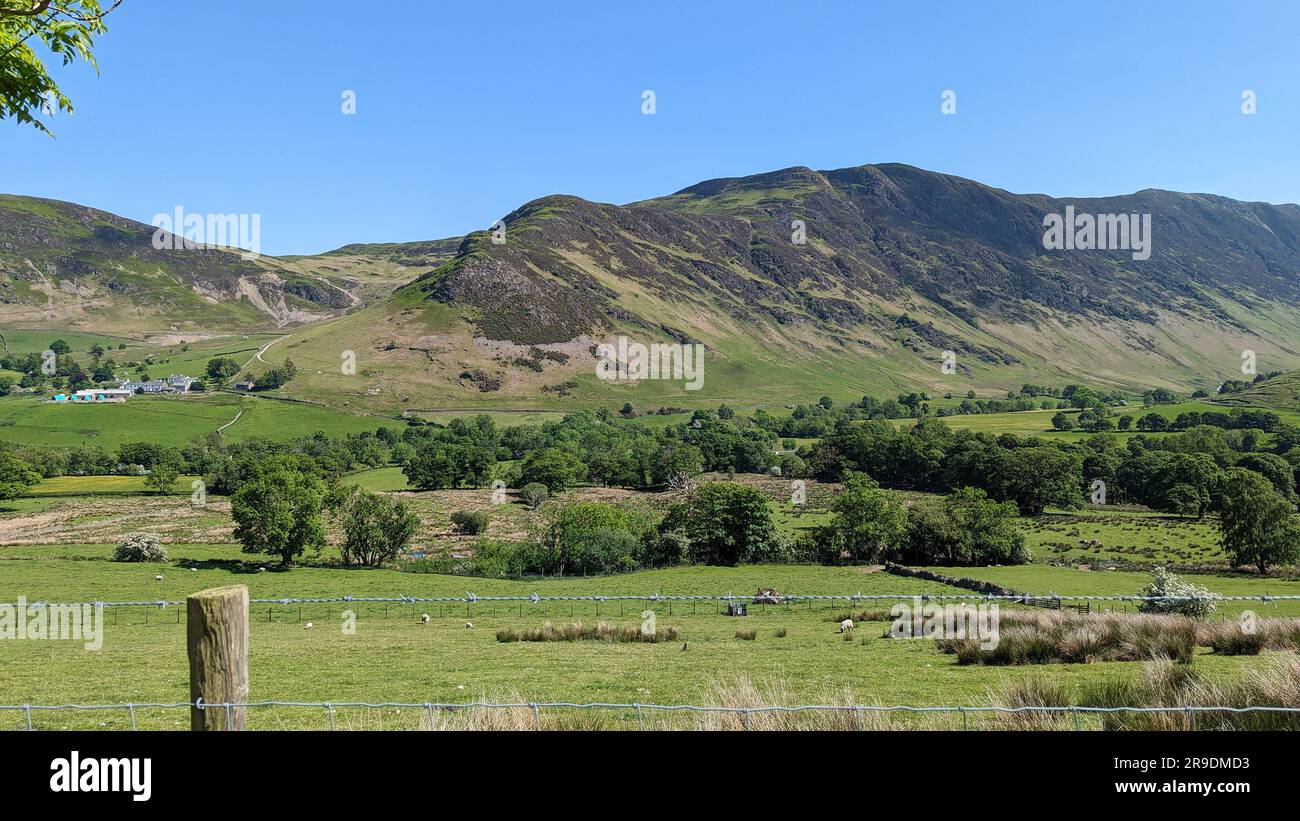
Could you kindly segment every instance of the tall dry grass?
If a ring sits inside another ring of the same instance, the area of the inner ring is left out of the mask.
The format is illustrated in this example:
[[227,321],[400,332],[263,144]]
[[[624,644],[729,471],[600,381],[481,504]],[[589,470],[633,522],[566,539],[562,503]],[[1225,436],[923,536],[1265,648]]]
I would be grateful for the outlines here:
[[1028,611],[1005,610],[1000,613],[997,647],[983,648],[977,639],[937,639],[936,644],[941,651],[956,655],[959,664],[1011,665],[1015,664],[1088,663],[1107,661],[1141,661],[1164,658],[1183,663],[1190,662],[1197,646],[1209,647],[1222,655],[1256,655],[1263,650],[1300,650],[1300,618],[1257,618],[1248,626],[1236,619],[1201,620],[1174,614],[1077,614],[1059,611]]
[[886,713],[852,710],[858,705],[851,690],[827,691],[812,701],[819,705],[844,708],[836,710],[795,712],[754,711],[758,708],[775,705],[790,706],[811,703],[807,700],[795,698],[786,682],[779,680],[756,683],[748,676],[741,674],[734,677],[718,680],[705,702],[710,705],[748,712],[689,713],[685,729],[713,731],[782,731],[805,730],[832,731],[879,730],[898,729],[898,722]]
[[[592,709],[542,708],[535,711],[517,691],[482,701],[523,706],[495,707],[436,708],[432,722],[422,718],[420,729],[464,731],[521,731],[548,730],[579,731],[636,730],[769,731],[870,731],[962,728],[966,719],[971,726],[1009,730],[1067,730],[1076,729],[1179,731],[1186,730],[1300,730],[1300,715],[1279,713],[1186,712],[1185,707],[1300,707],[1300,657],[1280,652],[1233,681],[1208,680],[1191,666],[1164,659],[1148,660],[1137,679],[1112,679],[1083,685],[1076,693],[1050,677],[1039,675],[1010,683],[989,695],[988,706],[1019,708],[1046,707],[1170,707],[1169,711],[1137,713],[1046,712],[1028,709],[1017,713],[978,714],[886,712],[864,709],[873,705],[859,701],[850,688],[825,691],[815,698],[797,697],[784,679],[758,682],[743,674],[718,680],[699,703],[722,708],[728,712],[633,710],[625,707]],[[793,712],[762,709],[773,706],[795,706],[810,703],[837,709]]]
[[604,622],[586,624],[579,622],[557,625],[547,621],[539,628],[500,628],[496,634],[497,642],[507,643],[521,641],[528,642],[555,642],[598,641],[628,643],[654,643],[679,640],[682,635],[675,626],[657,626],[652,632],[644,632],[639,625],[615,625]]
[[[1113,679],[1085,685],[1072,703],[1050,680],[1029,679],[1006,686],[994,701],[1010,707],[1075,705],[1106,708],[1129,707],[1169,707],[1175,710],[1152,712],[1123,712],[1082,714],[1105,730],[1181,731],[1186,730],[1300,730],[1300,714],[1260,712],[1189,712],[1186,707],[1300,707],[1300,658],[1286,652],[1268,658],[1262,667],[1244,672],[1239,678],[1229,681],[1209,680],[1193,667],[1166,659],[1153,659],[1145,664],[1141,676],[1135,680]],[[1000,720],[1006,729],[1067,729],[1076,719],[1068,714],[1004,714]]]

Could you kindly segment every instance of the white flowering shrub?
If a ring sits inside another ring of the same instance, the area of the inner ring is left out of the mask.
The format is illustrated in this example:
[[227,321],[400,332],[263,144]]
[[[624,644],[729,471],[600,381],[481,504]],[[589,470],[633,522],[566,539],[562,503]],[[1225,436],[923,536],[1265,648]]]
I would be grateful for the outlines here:
[[1151,597],[1193,597],[1172,599],[1149,600],[1140,603],[1138,609],[1144,613],[1171,613],[1200,618],[1207,616],[1215,611],[1218,594],[1211,593],[1205,588],[1185,581],[1162,566],[1158,566],[1152,569],[1152,581],[1139,595]]
[[132,533],[120,542],[114,551],[113,560],[121,562],[149,562],[154,563],[165,562],[169,559],[165,548],[161,545],[159,536],[147,533]]

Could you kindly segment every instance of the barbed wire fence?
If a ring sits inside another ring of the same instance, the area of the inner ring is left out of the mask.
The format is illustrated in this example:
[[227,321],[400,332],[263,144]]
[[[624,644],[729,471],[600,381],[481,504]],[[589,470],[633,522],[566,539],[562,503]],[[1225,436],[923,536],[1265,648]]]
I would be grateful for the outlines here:
[[[407,729],[566,729],[563,723],[547,725],[542,716],[560,711],[600,712],[627,729],[700,728],[688,721],[685,727],[647,724],[647,717],[658,715],[723,716],[740,723],[713,729],[785,729],[772,726],[771,717],[834,716],[848,720],[832,724],[831,729],[884,729],[872,719],[900,716],[947,716],[953,729],[971,729],[973,719],[1024,715],[1061,719],[1077,730],[1097,728],[1096,717],[1118,714],[1154,714],[1182,716],[1183,728],[1196,730],[1201,715],[1279,714],[1285,722],[1300,721],[1300,706],[1096,706],[900,705],[758,705],[748,706],[594,702],[461,702],[270,701],[204,704],[200,702],[150,702],[102,704],[0,704],[0,713],[21,713],[20,729],[39,730],[35,716],[51,713],[122,712],[130,730],[138,730],[140,710],[223,710],[228,718],[236,709],[321,711],[329,730],[338,730],[340,711],[412,711],[423,716],[422,722]],[[833,608],[841,604],[856,607],[873,602],[966,602],[1032,604],[1043,601],[1124,603],[1205,601],[1275,603],[1300,600],[1300,595],[1185,595],[1181,596],[1020,594],[974,593],[755,595],[652,595],[520,596],[480,596],[468,591],[462,596],[288,596],[248,599],[250,605],[289,607],[307,605],[384,605],[387,618],[389,605],[410,605],[413,618],[420,605],[464,605],[471,616],[475,607],[506,605],[533,605],[563,603],[594,604],[598,616],[600,605],[632,603],[669,606],[689,604],[696,613],[700,604],[720,607],[741,602],[789,609],[820,604]],[[0,602],[0,607],[57,608],[88,607],[114,611],[127,608],[176,609],[178,622],[186,600],[49,602]],[[459,724],[439,720],[444,714],[486,716],[486,720]],[[506,728],[493,721],[492,713],[527,714],[529,722],[513,714]],[[826,728],[827,721],[811,721],[816,728]]]
[[[570,604],[570,617],[574,616],[573,605],[580,603],[592,605],[598,619],[603,605],[617,606],[622,617],[629,602],[666,606],[671,616],[674,605],[689,605],[696,614],[700,605],[707,604],[720,613],[724,607],[739,603],[789,610],[804,605],[808,608],[824,603],[830,610],[839,605],[859,607],[869,603],[902,602],[940,603],[947,602],[972,602],[1038,605],[1053,603],[1058,606],[1072,602],[1110,602],[1127,606],[1149,602],[1259,602],[1266,606],[1285,601],[1300,601],[1300,595],[1185,595],[1181,596],[1093,595],[967,593],[871,594],[860,593],[792,595],[669,595],[665,594],[631,595],[542,596],[538,594],[482,597],[467,590],[464,596],[417,596],[401,594],[393,596],[287,596],[249,599],[250,606],[267,606],[267,621],[274,621],[274,607],[297,608],[300,621],[303,605],[327,605],[327,616],[333,616],[332,605],[351,607],[363,605],[383,606],[384,618],[389,618],[391,605],[410,606],[412,618],[421,604],[438,605],[438,617],[445,617],[448,606],[464,605],[466,618],[473,617],[476,606],[491,607],[490,615],[496,616],[498,605],[518,605],[517,616],[523,617],[525,605]],[[108,610],[135,608],[147,611],[175,608],[178,624],[185,600],[159,600],[54,602],[40,601],[0,602],[0,608],[53,608],[88,607]]]
[[[616,714],[626,729],[674,729],[647,719],[656,714],[687,714],[693,716],[728,716],[740,723],[719,728],[743,730],[778,729],[769,718],[810,715],[812,728],[854,730],[881,729],[881,724],[868,718],[943,715],[953,720],[951,729],[972,730],[972,719],[990,716],[1047,716],[1065,719],[1074,730],[1099,729],[1100,724],[1083,725],[1086,719],[1109,715],[1154,714],[1182,717],[1182,729],[1197,730],[1199,716],[1269,714],[1300,717],[1300,707],[1280,706],[1048,706],[946,705],[926,706],[904,705],[765,705],[743,706],[601,702],[462,702],[264,701],[237,703],[203,704],[201,700],[195,704],[151,702],[112,704],[0,705],[0,712],[20,712],[27,731],[39,730],[34,715],[62,711],[84,712],[117,711],[127,714],[130,731],[138,731],[138,713],[145,710],[214,710],[224,712],[228,722],[235,709],[261,709],[282,708],[320,711],[330,731],[340,730],[340,712],[348,709],[412,711],[420,720],[408,729],[515,729],[519,730],[572,729],[564,723],[548,726],[543,714],[555,711],[599,711]],[[440,722],[440,714],[491,713],[502,711],[516,714],[507,726],[489,719],[477,725]],[[677,729],[699,729],[700,725],[687,722]],[[976,723],[975,729],[987,729],[987,723]],[[820,720],[816,717],[834,717],[834,721]]]

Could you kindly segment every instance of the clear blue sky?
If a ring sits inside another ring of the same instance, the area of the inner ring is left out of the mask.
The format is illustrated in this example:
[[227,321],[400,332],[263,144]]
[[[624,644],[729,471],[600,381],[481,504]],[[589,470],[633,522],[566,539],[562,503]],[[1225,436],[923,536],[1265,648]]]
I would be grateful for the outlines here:
[[[1290,2],[896,2],[557,2],[393,3],[317,0],[125,0],[98,49],[102,74],[80,65],[57,72],[77,111],[51,120],[57,139],[0,122],[0,191],[76,201],[144,221],[179,204],[192,213],[261,213],[264,253],[317,253],[346,243],[430,239],[479,229],[531,198],[559,192],[617,204],[672,192],[701,180],[805,165],[822,169],[892,161],[965,176],[1014,191],[1086,196],[1158,187],[1275,202],[1300,201],[1300,3]],[[957,92],[956,116],[939,113],[944,89]],[[641,92],[657,92],[657,114],[641,115]],[[1257,92],[1257,115],[1240,113],[1245,88]],[[357,115],[340,113],[341,93],[357,93]]]

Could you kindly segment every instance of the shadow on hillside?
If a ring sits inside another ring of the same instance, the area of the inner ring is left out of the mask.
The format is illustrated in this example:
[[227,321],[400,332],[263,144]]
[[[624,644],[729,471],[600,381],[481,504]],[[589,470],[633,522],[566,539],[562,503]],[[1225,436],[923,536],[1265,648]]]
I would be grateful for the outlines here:
[[176,562],[176,565],[182,569],[213,570],[223,570],[235,574],[255,574],[263,572],[284,572],[293,568],[284,568],[274,561],[270,562],[250,561],[230,559],[211,559],[209,560],[184,560]]

